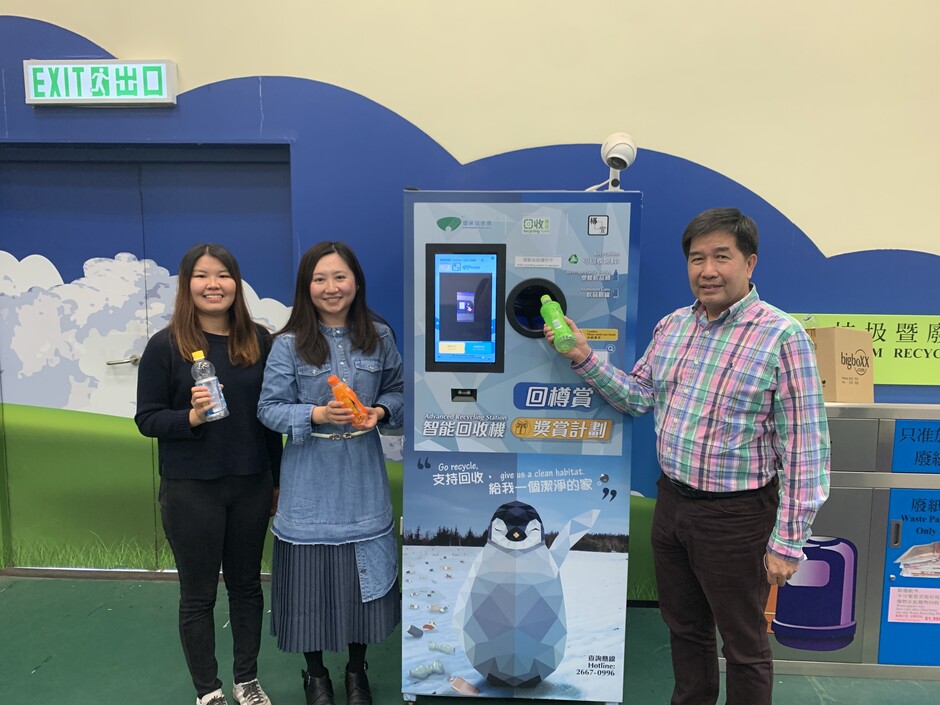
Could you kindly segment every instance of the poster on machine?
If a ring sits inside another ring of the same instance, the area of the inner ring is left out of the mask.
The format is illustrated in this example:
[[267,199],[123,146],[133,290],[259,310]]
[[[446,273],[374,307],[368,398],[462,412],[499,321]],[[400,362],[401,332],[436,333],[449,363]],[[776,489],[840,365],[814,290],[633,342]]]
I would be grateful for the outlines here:
[[406,306],[406,404],[402,584],[402,691],[407,700],[422,695],[615,702],[623,699],[629,520],[631,426],[628,419],[606,404],[543,338],[542,295],[557,301],[585,333],[597,354],[623,368],[635,357],[636,279],[641,194],[614,191],[514,193],[413,192],[405,195],[406,279],[416,282]]

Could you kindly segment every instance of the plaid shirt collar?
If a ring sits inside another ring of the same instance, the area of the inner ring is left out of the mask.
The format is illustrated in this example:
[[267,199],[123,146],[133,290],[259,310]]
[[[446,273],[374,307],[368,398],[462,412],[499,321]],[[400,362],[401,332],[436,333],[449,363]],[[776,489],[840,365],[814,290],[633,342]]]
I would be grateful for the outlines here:
[[691,310],[697,321],[701,326],[706,327],[713,325],[718,325],[728,321],[733,321],[742,317],[747,310],[755,303],[760,300],[756,287],[753,283],[750,283],[749,291],[747,295],[724,311],[713,321],[708,321],[707,316],[701,301],[697,299],[692,306]]

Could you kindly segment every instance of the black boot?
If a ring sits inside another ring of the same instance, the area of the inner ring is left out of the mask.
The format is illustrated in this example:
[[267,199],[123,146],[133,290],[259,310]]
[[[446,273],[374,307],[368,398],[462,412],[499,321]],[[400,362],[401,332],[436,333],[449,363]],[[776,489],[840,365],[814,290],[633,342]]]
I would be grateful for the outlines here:
[[321,677],[312,677],[306,671],[302,671],[302,675],[303,679],[307,705],[335,705],[333,688],[328,671]]
[[364,662],[362,671],[351,672],[347,670],[345,673],[345,684],[347,695],[347,705],[372,705],[372,696],[366,672],[368,664]]

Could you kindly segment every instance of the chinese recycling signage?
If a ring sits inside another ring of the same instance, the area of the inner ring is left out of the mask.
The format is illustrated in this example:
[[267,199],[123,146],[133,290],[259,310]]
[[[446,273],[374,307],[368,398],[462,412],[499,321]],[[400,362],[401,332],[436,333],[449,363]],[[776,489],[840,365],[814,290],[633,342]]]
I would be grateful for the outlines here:
[[940,385],[940,316],[908,315],[792,313],[806,327],[818,327],[839,326],[867,330],[873,337],[874,371],[874,383],[885,385]]

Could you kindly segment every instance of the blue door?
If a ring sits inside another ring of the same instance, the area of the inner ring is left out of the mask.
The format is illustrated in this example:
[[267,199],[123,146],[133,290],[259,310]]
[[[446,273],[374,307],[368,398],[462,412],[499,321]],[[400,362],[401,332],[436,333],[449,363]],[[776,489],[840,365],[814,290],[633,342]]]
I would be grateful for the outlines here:
[[156,455],[152,442],[139,436],[132,419],[136,392],[136,361],[150,335],[166,324],[172,311],[176,270],[182,254],[197,242],[219,242],[233,251],[241,266],[243,277],[255,296],[249,298],[254,316],[274,327],[281,325],[292,294],[294,273],[290,197],[290,171],[287,147],[11,147],[0,148],[0,395],[4,454],[0,474],[7,501],[2,503],[4,556],[12,565],[107,568],[164,568],[169,560],[155,507]]

